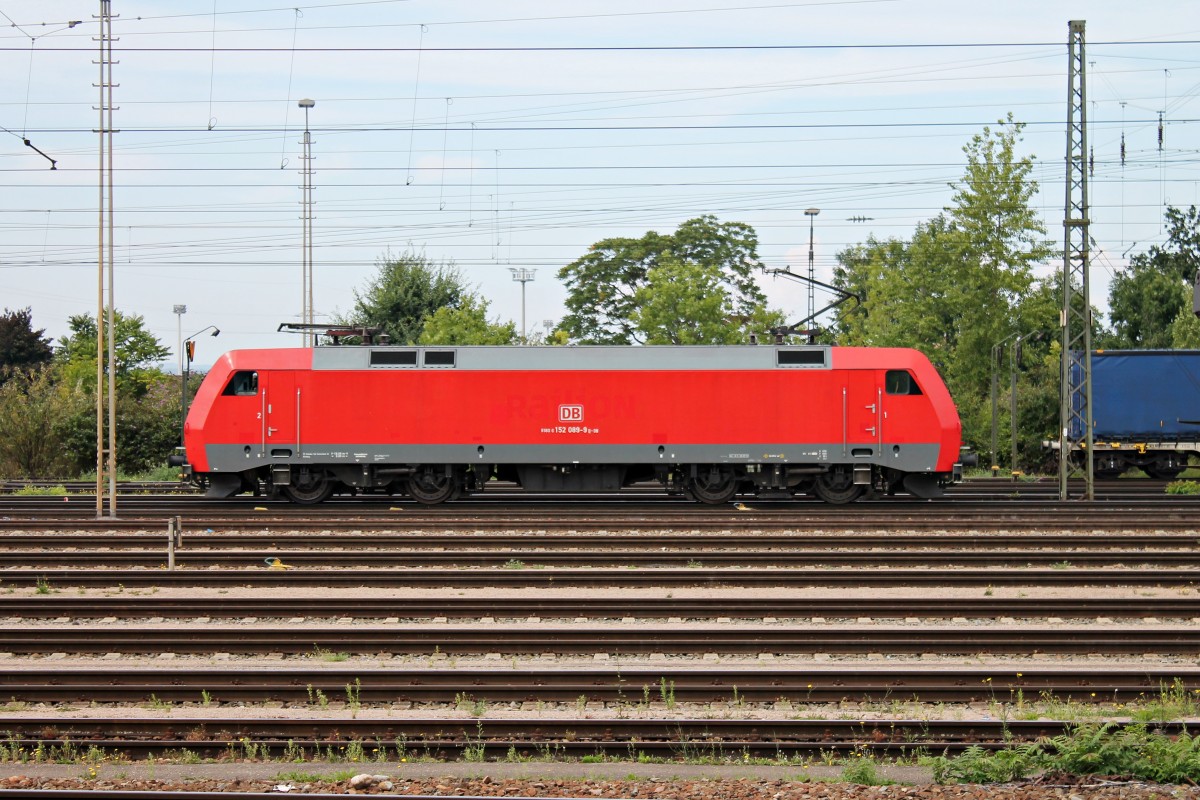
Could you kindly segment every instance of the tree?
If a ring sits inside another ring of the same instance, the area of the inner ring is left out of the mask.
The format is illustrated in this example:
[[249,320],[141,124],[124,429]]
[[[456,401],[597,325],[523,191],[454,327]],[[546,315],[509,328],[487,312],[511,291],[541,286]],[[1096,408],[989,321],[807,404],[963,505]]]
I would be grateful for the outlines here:
[[728,293],[720,285],[720,276],[715,270],[699,264],[668,261],[648,270],[645,283],[634,294],[634,308],[631,321],[640,338],[647,344],[663,344],[684,345],[719,343],[733,344],[744,338],[739,324],[729,324],[733,311]]
[[1034,283],[1031,265],[1047,260],[1054,252],[1046,230],[1031,203],[1038,187],[1032,177],[1033,157],[1017,157],[1016,149],[1023,126],[1008,115],[997,131],[987,127],[964,148],[968,163],[962,183],[957,184],[952,206],[948,210],[951,231],[959,235],[953,247],[961,261],[948,299],[958,307],[959,319],[968,322],[959,330],[949,379],[963,392],[977,391],[990,380],[985,366],[993,344],[1019,331],[1020,303],[1030,292]]
[[[156,365],[170,355],[170,350],[161,344],[155,336],[145,329],[145,321],[141,315],[127,315],[114,310],[114,370],[119,390],[131,389],[137,397],[144,393],[159,370]],[[95,318],[85,313],[69,317],[68,322],[71,333],[61,339],[55,354],[55,361],[61,365],[63,379],[83,386],[94,392],[96,377],[95,368],[97,353],[97,327]],[[107,332],[103,346],[107,351]]]
[[4,382],[13,371],[36,367],[48,363],[51,359],[53,352],[50,340],[44,337],[45,329],[33,330],[31,308],[27,308],[11,312],[6,308],[0,316],[0,385]]
[[[656,318],[648,331],[639,327],[638,319],[648,319],[640,310],[656,291],[651,284],[651,271],[665,267],[669,273],[659,273],[658,290],[666,286],[665,275],[683,270],[703,279],[706,293],[722,295],[714,302],[731,318],[749,319],[762,311],[766,300],[753,278],[751,264],[756,257],[757,237],[752,227],[741,223],[719,223],[715,216],[708,215],[684,222],[673,234],[664,235],[650,230],[639,239],[623,238],[605,239],[591,246],[588,253],[558,271],[568,291],[565,304],[569,312],[560,325],[572,339],[587,344],[620,344],[645,343],[649,335],[657,336],[665,330]],[[697,302],[695,298],[680,305],[682,295],[660,304],[688,314],[713,312],[713,301]],[[707,321],[691,316],[677,319],[678,329],[690,328],[694,333]]]
[[1200,266],[1200,215],[1193,205],[1186,212],[1170,206],[1165,212],[1168,234],[1165,244],[1152,246],[1148,252],[1135,255],[1128,269],[1115,275],[1111,283],[1109,303],[1114,335],[1103,343],[1109,348],[1158,348],[1190,346],[1195,342],[1194,324],[1188,324],[1192,315],[1192,286]]
[[766,331],[783,323],[782,315],[759,306],[752,309],[749,317],[739,316],[728,290],[722,285],[721,276],[717,268],[697,263],[666,261],[648,272],[646,283],[638,289],[634,297],[635,307],[631,322],[638,338],[648,345],[736,344],[746,340],[748,331]]
[[864,299],[861,308],[846,306],[839,308],[834,328],[843,344],[888,347],[909,347],[921,350],[936,362],[944,362],[958,340],[961,318],[954,304],[961,237],[952,231],[945,215],[939,215],[932,220],[919,224],[911,240],[907,242],[893,238],[880,242],[871,237],[866,244],[854,246],[838,254],[839,266],[835,268],[834,283],[845,290],[859,293]]
[[864,314],[849,308],[839,309],[836,328],[844,343],[877,346],[908,346],[922,350],[938,365],[960,409],[966,441],[973,446],[990,445],[990,393],[992,347],[1011,335],[1031,333],[1044,322],[1027,319],[1022,307],[1032,296],[1043,297],[1033,278],[1032,266],[1054,253],[1044,227],[1030,204],[1038,186],[1031,178],[1033,159],[1016,155],[1022,127],[1009,116],[996,130],[986,127],[963,148],[967,161],[962,179],[954,185],[953,203],[935,218],[919,224],[910,240],[871,241],[841,252],[833,283],[841,288],[865,293]]
[[[178,443],[180,411],[179,377],[165,375],[157,365],[171,353],[144,326],[144,319],[139,315],[129,315],[114,311],[114,372],[116,376],[116,404],[117,466],[125,473],[135,473],[164,464],[173,447]],[[70,471],[77,474],[94,468],[96,447],[96,377],[97,327],[93,317],[85,314],[70,317],[68,321],[71,333],[62,339],[55,353],[55,362],[61,390],[68,399],[69,412],[64,412],[56,430]]]
[[[64,446],[64,423],[78,413],[83,403],[77,395],[63,389],[55,380],[55,371],[47,365],[12,372],[11,378],[0,387],[0,471],[0,475],[34,479],[61,477],[70,471],[71,456]],[[93,421],[93,454],[94,450],[94,425]]]
[[427,319],[441,308],[457,309],[470,293],[464,285],[459,273],[452,263],[437,264],[420,254],[407,252],[397,256],[387,256],[379,262],[377,274],[360,294],[356,289],[354,310],[347,316],[336,320],[337,324],[374,327],[389,336],[392,344],[417,344]]
[[457,307],[443,306],[425,318],[419,340],[419,344],[446,345],[512,345],[517,339],[515,323],[488,322],[487,315],[489,304],[486,300],[467,294]]

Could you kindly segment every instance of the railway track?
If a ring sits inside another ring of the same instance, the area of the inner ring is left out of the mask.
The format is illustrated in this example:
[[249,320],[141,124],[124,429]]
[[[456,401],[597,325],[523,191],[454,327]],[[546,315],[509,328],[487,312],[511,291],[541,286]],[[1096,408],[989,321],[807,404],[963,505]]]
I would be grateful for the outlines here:
[[[1032,496],[1019,484],[1006,497],[995,486],[942,503],[882,500],[839,509],[814,503],[746,502],[750,509],[703,507],[645,493],[613,502],[481,499],[430,509],[390,499],[299,508],[252,499],[216,504],[196,496],[122,498],[122,519],[96,521],[93,508],[77,502],[0,497],[0,653],[8,654],[0,688],[12,706],[0,714],[0,740],[33,750],[93,746],[137,756],[185,751],[210,756],[335,752],[387,747],[450,758],[473,752],[620,756],[755,755],[943,750],[1060,733],[1065,722],[1016,720],[1009,714],[1020,696],[1046,695],[1109,713],[1120,700],[1196,693],[1200,671],[1189,666],[1200,648],[1200,549],[1195,498],[1137,496],[1085,505]],[[856,713],[876,719],[792,719],[779,703]],[[173,571],[165,569],[167,518],[184,518]],[[937,597],[939,588],[1021,587],[1002,596]],[[129,665],[142,655],[177,657],[170,669]],[[362,669],[324,662],[323,653],[361,655]],[[135,590],[212,586],[211,591],[132,595]],[[721,590],[714,594],[674,597],[675,587]],[[957,714],[923,713],[937,703],[956,703]],[[512,656],[510,668],[463,667],[456,661],[487,665]],[[1006,708],[1007,721],[979,717],[992,706]],[[872,587],[904,587],[892,596],[871,596]],[[1054,669],[1027,656],[1053,655]],[[304,586],[333,590],[305,598]],[[1113,655],[1123,667],[1097,667]],[[808,586],[811,597],[781,590]],[[558,711],[527,713],[545,702]],[[1172,712],[1173,724],[1196,721]]]
[[[943,550],[1015,549],[1033,552],[1055,549],[1109,551],[1122,549],[1153,551],[1190,549],[1200,551],[1200,531],[1181,533],[1162,532],[1096,531],[1073,533],[952,532],[922,533],[903,532],[865,533],[742,530],[736,533],[691,531],[684,533],[610,531],[602,533],[554,532],[442,532],[422,530],[397,531],[395,526],[379,526],[377,530],[338,532],[321,529],[319,540],[314,537],[314,521],[265,530],[261,524],[251,527],[243,522],[217,532],[191,529],[180,537],[180,546],[208,551],[220,550],[303,549],[307,552],[383,550],[454,551],[532,549],[540,551],[591,549],[681,550],[702,547],[706,550],[905,550],[920,552]],[[33,549],[54,550],[162,550],[166,541],[162,532],[115,533],[110,531],[79,532],[77,525],[59,531],[58,525],[31,532],[0,533],[0,545],[7,550]],[[312,530],[297,533],[292,529],[308,525]]]
[[496,704],[529,703],[624,705],[632,711],[663,703],[668,692],[672,703],[714,704],[733,709],[749,704],[789,703],[801,707],[832,703],[932,702],[971,703],[1011,702],[1020,692],[1031,701],[1051,695],[1056,701],[1092,704],[1152,699],[1167,690],[1191,692],[1200,686],[1200,668],[1184,667],[1047,669],[1043,667],[1009,669],[890,666],[870,669],[826,666],[801,669],[778,669],[760,666],[732,668],[709,665],[694,668],[500,669],[343,668],[322,664],[296,668],[202,668],[192,667],[117,669],[102,668],[12,668],[0,673],[0,692],[12,703],[162,704],[229,705],[252,703],[284,703],[313,708],[319,693],[339,708],[346,706],[348,686],[356,704],[386,707],[414,703],[454,707],[469,698],[471,703]]
[[468,500],[431,508],[397,500],[332,502],[317,506],[299,507],[276,501],[238,499],[216,503],[197,497],[135,497],[122,504],[118,519],[96,519],[93,505],[74,499],[0,497],[0,530],[21,531],[33,525],[48,530],[132,531],[164,527],[168,518],[183,517],[185,530],[257,530],[286,527],[297,531],[413,530],[506,531],[719,531],[752,529],[763,531],[843,531],[868,532],[938,530],[971,528],[979,531],[1074,531],[1111,530],[1192,531],[1200,506],[1200,497],[1159,496],[1081,504],[1042,499],[949,499],[941,503],[906,499],[859,503],[850,508],[817,503],[752,500],[739,505],[703,506],[672,498],[637,495],[634,499],[606,502],[514,498],[506,494],[505,499]]
[[241,625],[209,624],[202,627],[137,626],[133,627],[47,624],[0,626],[0,648],[9,653],[27,655],[54,653],[80,654],[135,653],[211,654],[215,653],[304,655],[319,652],[426,656],[509,655],[643,656],[704,653],[801,656],[824,654],[884,654],[914,656],[933,653],[976,656],[1048,654],[1167,655],[1191,656],[1200,650],[1200,627],[1185,625],[1126,626],[1100,625],[1047,626],[1026,624],[1017,627],[916,625],[822,626],[729,625],[651,626],[643,623],[604,625],[429,625],[385,624],[368,626],[267,624],[257,622]]
[[972,597],[933,598],[920,596],[884,597],[662,597],[560,597],[459,597],[393,597],[325,596],[318,605],[305,598],[263,596],[135,597],[122,596],[0,595],[0,618],[89,620],[102,619],[146,620],[151,618],[180,620],[215,619],[395,620],[468,619],[476,620],[609,619],[703,619],[753,620],[774,619],[999,619],[1043,619],[1047,617],[1082,619],[1192,619],[1200,617],[1200,596],[1135,597],[1044,597],[1030,598]]
[[[974,567],[1119,567],[1185,567],[1197,564],[1198,554],[1195,550],[1107,550],[1092,552],[1079,548],[1060,550],[936,550],[871,552],[795,549],[738,549],[720,550],[695,547],[682,550],[643,550],[593,549],[558,552],[542,548],[427,552],[381,549],[307,551],[266,547],[256,554],[244,551],[176,550],[173,561],[183,568],[201,569],[214,567],[257,568],[277,560],[293,568],[386,568],[394,570],[413,570],[435,567],[484,568],[508,565],[509,569],[554,567],[565,568],[640,568],[719,567],[792,569],[796,568],[869,567],[888,569],[918,566],[933,568]],[[164,566],[165,552],[151,551],[77,550],[73,551],[5,550],[4,559],[7,569],[40,569],[46,567],[158,568]]]
[[[1061,722],[983,719],[961,720],[894,719],[890,720],[669,719],[606,719],[537,717],[454,719],[439,717],[396,719],[343,714],[335,717],[299,719],[251,717],[174,717],[170,718],[124,717],[62,719],[32,716],[2,720],[0,731],[9,747],[41,748],[51,759],[64,748],[93,747],[134,756],[188,752],[207,757],[269,754],[307,759],[327,753],[344,757],[353,747],[369,761],[380,747],[409,756],[443,758],[461,756],[467,748],[501,757],[510,749],[518,756],[603,754],[631,758],[646,755],[673,757],[771,757],[854,752],[909,756],[928,749],[959,751],[973,745],[996,747],[1063,734],[1070,726]],[[1187,726],[1178,723],[1161,726],[1166,733],[1177,733]]]
[[[952,497],[1001,496],[1011,497],[1015,492],[1026,497],[1056,498],[1059,493],[1058,479],[1054,477],[1039,478],[1022,475],[1015,479],[1009,473],[994,477],[970,477],[949,488],[947,494]],[[27,496],[59,491],[75,496],[91,496],[95,488],[94,481],[14,480],[0,481],[0,496],[23,494]],[[1170,481],[1148,478],[1131,473],[1128,478],[1095,480],[1094,488],[1100,498],[1162,495]],[[176,481],[122,481],[116,486],[119,498],[147,495],[181,495],[201,497],[203,493],[194,486]],[[488,486],[487,495],[505,494],[527,497],[535,493],[520,492],[514,484],[497,481]],[[644,495],[663,496],[663,490],[654,483],[626,489],[614,496]],[[1082,481],[1073,478],[1072,486],[1081,487]],[[578,495],[584,499],[598,496],[594,494]]]
[[707,568],[703,567],[639,569],[621,568],[541,568],[522,566],[468,569],[437,568],[399,569],[373,567],[368,569],[271,569],[260,557],[249,561],[246,569],[165,569],[165,555],[158,569],[73,569],[51,568],[0,570],[2,585],[50,590],[71,587],[113,588],[212,587],[301,588],[439,588],[686,587],[949,587],[1053,586],[1094,587],[1130,586],[1190,588],[1200,586],[1200,568],[1092,569],[1074,567],[1005,569],[960,567],[941,569],[905,568],[858,569],[844,568]]

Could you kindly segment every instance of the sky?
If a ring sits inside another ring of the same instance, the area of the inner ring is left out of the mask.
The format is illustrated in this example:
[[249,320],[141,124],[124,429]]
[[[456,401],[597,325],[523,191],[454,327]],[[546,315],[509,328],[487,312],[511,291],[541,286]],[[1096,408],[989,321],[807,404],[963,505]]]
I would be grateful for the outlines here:
[[[905,238],[948,205],[965,166],[964,144],[1008,114],[1026,124],[1019,152],[1035,158],[1036,207],[1057,247],[1063,239],[1069,20],[1086,21],[1093,303],[1104,308],[1109,280],[1132,256],[1164,241],[1165,207],[1200,203],[1200,3],[1025,0],[995,3],[918,0],[639,0],[369,0],[284,6],[265,0],[113,0],[113,264],[116,308],[138,316],[174,354],[178,340],[215,325],[221,336],[198,338],[197,366],[230,349],[299,346],[299,336],[276,331],[280,323],[300,321],[302,301],[302,136],[307,123],[312,142],[314,305],[318,322],[349,311],[385,256],[411,251],[454,265],[502,321],[524,323],[532,336],[565,314],[558,271],[601,239],[668,231],[704,213],[756,228],[762,264],[807,273],[810,231],[817,278],[829,280],[838,252],[871,236]],[[68,332],[68,318],[97,308],[100,2],[0,0],[0,310],[31,308],[34,326],[56,340]],[[797,281],[761,276],[771,304],[796,321],[807,313],[807,289]],[[515,281],[512,269],[537,270],[526,284]],[[1037,269],[1042,277],[1061,266],[1051,261]]]

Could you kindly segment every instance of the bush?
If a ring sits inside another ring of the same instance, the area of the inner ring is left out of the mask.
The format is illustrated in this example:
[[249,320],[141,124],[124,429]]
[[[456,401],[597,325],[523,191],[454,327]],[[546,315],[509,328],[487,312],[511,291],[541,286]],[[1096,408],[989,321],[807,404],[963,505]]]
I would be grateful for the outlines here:
[[[124,474],[140,474],[164,466],[167,458],[178,444],[180,432],[179,377],[156,373],[134,391],[118,382],[117,411],[117,471]],[[62,437],[69,464],[68,474],[72,477],[95,470],[96,438],[94,394],[81,388],[78,393],[84,402],[78,403],[73,414],[63,420]]]
[[1027,777],[1039,771],[1079,776],[1092,775],[1122,776],[1168,784],[1190,784],[1200,780],[1200,737],[1193,737],[1185,731],[1176,737],[1149,731],[1145,725],[1135,724],[1124,728],[1109,724],[1076,727],[1062,735],[1035,743],[1026,743],[993,753],[974,745],[955,759],[944,756],[925,759],[921,763],[931,768],[935,782],[984,784],[1009,782]]
[[969,748],[956,758],[941,756],[928,759],[922,763],[931,768],[936,783],[960,783],[981,784],[1013,782],[1029,776],[1039,769],[1043,754],[1039,745],[1030,743],[1003,750],[993,752],[976,745]]
[[0,431],[5,432],[0,438],[0,476],[33,479],[60,477],[70,469],[70,459],[65,452],[61,423],[74,414],[75,401],[71,393],[63,391],[55,379],[55,371],[47,366],[27,371],[15,371],[0,389]]

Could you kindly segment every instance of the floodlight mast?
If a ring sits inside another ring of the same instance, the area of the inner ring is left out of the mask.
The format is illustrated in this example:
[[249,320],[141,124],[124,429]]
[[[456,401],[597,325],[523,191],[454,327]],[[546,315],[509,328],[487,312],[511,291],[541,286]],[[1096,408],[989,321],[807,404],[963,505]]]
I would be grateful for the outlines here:
[[526,305],[525,288],[527,283],[534,280],[536,269],[508,267],[511,273],[514,281],[520,282],[522,287],[521,296],[522,300],[521,309],[521,338],[522,344],[528,344],[526,332]]
[[814,287],[815,281],[814,258],[814,227],[815,217],[820,213],[820,209],[816,208],[808,208],[803,212],[810,219],[810,231],[808,257],[808,298],[807,312],[810,319],[815,318],[815,296]]

